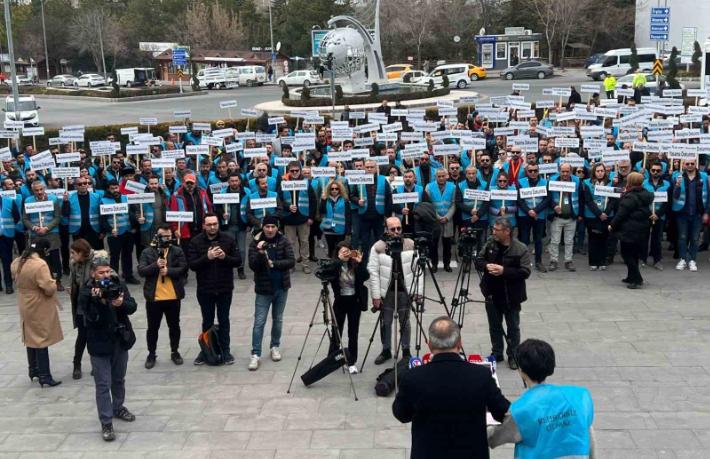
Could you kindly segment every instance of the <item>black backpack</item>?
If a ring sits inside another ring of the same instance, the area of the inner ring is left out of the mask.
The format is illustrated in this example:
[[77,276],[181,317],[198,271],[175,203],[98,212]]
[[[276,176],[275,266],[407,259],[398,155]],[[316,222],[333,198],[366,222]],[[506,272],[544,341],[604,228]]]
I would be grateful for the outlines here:
[[[388,368],[377,377],[377,382],[375,386],[375,391],[378,396],[385,397],[391,394],[395,389],[395,374],[393,368]],[[410,371],[409,366],[409,359],[400,359],[397,364],[398,376],[398,383],[404,375]]]
[[201,349],[205,362],[209,365],[220,365],[222,362],[222,350],[219,343],[218,330],[218,325],[215,324],[206,331],[198,335],[198,343]]

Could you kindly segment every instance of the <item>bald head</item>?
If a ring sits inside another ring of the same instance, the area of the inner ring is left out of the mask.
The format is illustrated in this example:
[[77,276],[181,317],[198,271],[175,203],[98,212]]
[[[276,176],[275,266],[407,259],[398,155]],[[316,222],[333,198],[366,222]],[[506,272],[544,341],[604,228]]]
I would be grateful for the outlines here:
[[460,328],[453,320],[446,316],[442,316],[435,319],[431,324],[429,328],[429,346],[433,354],[437,354],[447,352],[458,352],[461,345],[461,341]]
[[400,235],[402,231],[402,227],[401,222],[398,217],[390,217],[386,219],[386,230],[389,234],[396,235]]

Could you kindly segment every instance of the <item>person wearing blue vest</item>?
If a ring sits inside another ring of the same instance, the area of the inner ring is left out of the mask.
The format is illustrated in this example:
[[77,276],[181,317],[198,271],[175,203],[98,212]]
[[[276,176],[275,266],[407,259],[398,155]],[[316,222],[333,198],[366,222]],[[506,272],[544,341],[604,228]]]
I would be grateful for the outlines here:
[[[454,235],[453,226],[453,219],[456,208],[456,185],[448,180],[448,172],[444,169],[438,169],[436,172],[436,181],[427,185],[425,191],[429,202],[431,202],[435,208],[441,229],[440,235],[442,243],[442,249],[443,267],[446,272],[452,272],[451,261],[451,252],[452,240]],[[439,241],[439,237],[433,237],[429,249],[429,256],[431,260],[433,272],[438,269],[439,261],[438,247]]]
[[[268,189],[267,177],[258,177],[256,180],[257,191],[251,193],[248,200],[249,202],[245,207],[248,224],[253,228],[261,228],[263,218],[268,215],[277,215],[282,206],[281,200],[277,193]],[[255,199],[263,199],[266,198],[276,198],[276,206],[267,208],[255,209],[251,208],[251,201]]]
[[374,178],[374,184],[360,185],[355,188],[352,199],[358,201],[358,211],[360,218],[360,226],[359,237],[363,253],[366,260],[369,256],[369,253],[374,241],[380,238],[384,232],[385,222],[385,218],[392,214],[391,188],[384,176],[378,174],[377,162],[368,159],[365,163],[365,168],[366,174],[371,174]]
[[457,208],[461,213],[462,227],[472,227],[480,232],[478,239],[478,249],[480,249],[486,237],[488,226],[489,201],[483,200],[470,199],[466,197],[466,190],[472,190],[487,191],[488,184],[480,178],[479,170],[473,165],[469,165],[465,171],[465,180],[459,183],[457,192],[456,203]]
[[[135,224],[133,215],[128,212],[123,214],[111,215],[100,215],[101,232],[108,235],[107,240],[110,253],[110,264],[113,270],[117,273],[119,272],[119,258],[122,269],[123,277],[127,283],[137,285],[141,283],[133,275],[133,265],[132,254],[134,242],[134,238],[131,232],[132,226]],[[101,204],[108,204],[127,203],[127,199],[125,195],[121,195],[118,183],[112,181],[109,183],[107,192],[102,199]]]
[[574,182],[574,192],[549,191],[550,207],[553,211],[551,227],[551,240],[548,248],[550,257],[549,271],[556,271],[559,266],[559,246],[564,234],[564,258],[565,268],[572,272],[576,271],[573,262],[573,246],[577,219],[581,218],[580,211],[580,182],[578,177],[572,175],[570,163],[564,163],[559,166],[560,173],[550,177],[550,182]]
[[537,187],[547,187],[547,180],[539,177],[539,165],[536,163],[529,163],[525,168],[526,176],[519,179],[519,185],[520,195],[518,201],[518,219],[519,231],[518,236],[521,242],[527,246],[530,242],[530,232],[532,231],[535,250],[535,267],[540,272],[548,272],[542,260],[543,248],[543,241],[546,225],[549,202],[547,195],[543,196],[531,197],[523,198],[524,190]]
[[[517,224],[516,214],[517,212],[517,198],[515,199],[508,200],[498,199],[491,199],[489,203],[489,217],[488,221],[490,226],[492,227],[497,217],[506,217],[514,229]],[[490,191],[507,190],[516,190],[515,186],[509,183],[509,179],[507,175],[504,171],[500,171],[495,176],[495,182],[490,185]]]
[[[246,210],[248,191],[245,191],[242,185],[241,176],[238,172],[232,172],[228,181],[229,186],[221,191],[221,193],[232,193],[239,194],[240,198],[239,203],[215,205],[215,212],[218,216],[220,223],[220,230],[226,232],[236,240],[240,254],[246,254],[246,239],[247,227]],[[238,276],[240,280],[245,280],[246,276],[244,270],[244,260],[242,257],[238,270]]]
[[198,185],[200,189],[209,190],[209,185],[220,183],[215,174],[211,169],[212,164],[208,157],[201,161],[200,166],[200,171],[197,175]]
[[302,175],[301,166],[298,161],[291,161],[287,167],[287,172],[281,185],[289,181],[298,181],[305,182],[306,189],[294,191],[283,190],[280,194],[282,204],[281,213],[281,220],[285,235],[291,244],[296,254],[296,262],[301,264],[301,268],[305,274],[310,274],[311,270],[309,266],[308,240],[310,232],[310,226],[314,224],[317,205],[316,195],[306,179]]
[[425,188],[429,183],[433,183],[436,179],[435,176],[437,168],[430,163],[430,159],[428,153],[423,153],[419,161],[419,165],[413,168],[417,179],[417,184]]
[[591,170],[591,177],[583,182],[582,199],[584,203],[583,213],[588,233],[588,261],[591,271],[602,270],[607,270],[607,254],[609,233],[608,227],[618,202],[618,198],[603,196],[596,194],[596,186],[612,187],[611,183],[606,176],[606,166],[602,163],[596,163]]
[[[59,227],[61,220],[61,202],[54,197],[47,194],[45,184],[39,180],[35,180],[31,185],[33,195],[25,199],[25,203],[23,211],[23,223],[25,227],[29,232],[29,243],[44,239],[50,241],[49,261],[49,265],[56,281],[58,291],[65,291],[61,283],[62,272],[62,268],[59,251],[60,247]],[[39,213],[28,213],[26,209],[28,203],[51,201],[53,204],[53,210]]]
[[262,177],[266,178],[267,182],[268,190],[273,192],[277,191],[278,187],[278,180],[272,176],[268,176],[268,165],[265,163],[260,163],[255,166],[253,174],[254,178],[249,179],[249,187],[252,193],[257,192],[257,179]]
[[428,199],[424,191],[424,187],[416,183],[416,177],[413,170],[406,170],[403,176],[403,180],[404,184],[396,187],[393,194],[410,193],[417,193],[419,201],[401,204],[393,204],[395,214],[399,217],[402,222],[403,228],[403,233],[409,237],[413,236],[415,231],[415,220],[412,213],[419,203],[424,202]]
[[[2,273],[5,280],[5,290],[8,295],[14,293],[12,279],[11,266],[13,259],[13,245],[15,238],[16,228],[20,218],[20,214],[16,200],[9,196],[2,196],[0,199],[0,261],[2,264]],[[0,278],[0,291],[2,291],[2,283]]]
[[676,214],[676,220],[678,236],[679,259],[676,269],[680,271],[687,269],[692,272],[698,271],[696,262],[698,243],[702,223],[707,224],[710,211],[710,199],[708,199],[708,174],[697,169],[697,160],[685,160],[685,169],[682,173],[677,171],[673,173],[672,180],[674,186],[672,196],[672,209]]
[[649,233],[649,240],[645,247],[645,251],[642,255],[641,261],[646,263],[649,255],[653,258],[653,267],[659,271],[663,271],[662,258],[662,250],[661,246],[666,218],[670,208],[670,195],[671,189],[670,182],[661,178],[664,172],[662,163],[658,161],[654,161],[650,167],[650,177],[645,180],[642,185],[648,191],[654,193],[665,193],[667,202],[654,202],[654,208],[651,217],[651,229]]
[[22,219],[23,201],[23,196],[17,192],[14,181],[10,178],[5,178],[2,182],[2,189],[6,191],[15,191],[15,203],[21,217],[15,227],[15,232],[14,241],[17,247],[18,253],[24,252],[26,246],[25,227]]
[[80,177],[74,180],[76,191],[65,195],[63,202],[63,216],[68,219],[69,223],[68,230],[74,240],[81,239],[85,239],[91,246],[95,250],[104,250],[103,236],[99,222],[99,214],[101,199],[103,195],[103,191],[92,192],[88,191],[89,180]]
[[551,459],[556,458],[595,459],[596,451],[593,425],[594,417],[594,404],[589,390],[583,387],[555,385],[545,383],[546,379],[553,374],[556,365],[554,350],[547,342],[536,339],[527,339],[518,346],[517,358],[523,383],[527,389],[511,406],[502,424],[488,429],[488,444],[492,449],[506,443],[515,443],[514,459]]
[[331,180],[328,184],[320,200],[320,212],[322,219],[320,227],[325,237],[328,248],[328,253],[331,258],[335,255],[336,246],[345,239],[346,235],[350,232],[352,215],[357,212],[352,212],[348,201],[348,197],[345,184],[341,181]]

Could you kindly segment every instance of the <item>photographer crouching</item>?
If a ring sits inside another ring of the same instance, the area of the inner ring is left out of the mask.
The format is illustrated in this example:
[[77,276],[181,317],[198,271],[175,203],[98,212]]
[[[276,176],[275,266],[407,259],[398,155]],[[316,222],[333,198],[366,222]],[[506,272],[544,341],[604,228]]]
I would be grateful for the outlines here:
[[492,237],[486,242],[480,255],[475,261],[476,269],[483,273],[480,286],[485,302],[489,325],[489,332],[492,345],[492,354],[498,362],[503,362],[504,334],[502,323],[504,317],[507,325],[507,351],[509,367],[514,370],[518,368],[515,358],[515,353],[520,342],[520,312],[522,302],[527,301],[525,280],[530,276],[530,255],[525,245],[512,237],[512,227],[507,217],[497,217],[492,230]]
[[136,417],[123,405],[125,397],[125,377],[128,359],[128,351],[134,345],[136,338],[128,316],[136,312],[137,306],[124,283],[110,265],[108,254],[104,251],[95,251],[91,267],[91,277],[79,292],[78,309],[84,317],[87,332],[87,347],[91,358],[92,370],[96,388],[96,400],[99,417],[102,427],[102,436],[105,441],[113,441],[115,437],[112,421],[114,417],[132,423]]
[[146,335],[148,354],[145,364],[145,369],[152,369],[156,363],[156,351],[159,331],[162,319],[164,314],[168,327],[172,362],[176,365],[183,365],[183,359],[178,351],[181,334],[180,325],[180,315],[181,301],[185,296],[184,283],[188,268],[186,257],[181,248],[173,243],[173,235],[170,224],[165,223],[159,227],[150,246],[142,251],[139,262],[138,271],[145,280],[143,291],[146,302],[147,330]]
[[[381,311],[380,332],[383,350],[375,359],[375,364],[379,365],[392,358],[392,325],[394,313],[395,295],[397,299],[397,307],[400,324],[401,336],[401,345],[403,358],[410,359],[410,341],[411,333],[409,321],[410,301],[408,290],[413,284],[413,273],[412,268],[416,262],[416,254],[413,240],[408,238],[402,238],[402,225],[398,217],[390,217],[385,221],[386,227],[384,237],[376,242],[372,247],[369,258],[367,268],[370,275],[369,286],[373,306],[372,311]],[[395,290],[393,257],[401,256],[400,270],[400,279]],[[419,277],[418,291],[422,291],[423,285],[423,277]]]

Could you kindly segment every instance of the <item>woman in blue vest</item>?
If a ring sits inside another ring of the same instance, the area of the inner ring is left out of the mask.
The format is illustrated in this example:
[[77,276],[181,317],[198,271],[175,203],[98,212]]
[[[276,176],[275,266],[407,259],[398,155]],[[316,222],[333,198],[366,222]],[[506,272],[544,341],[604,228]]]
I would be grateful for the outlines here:
[[542,340],[528,339],[519,345],[517,352],[517,359],[522,379],[527,389],[518,400],[513,403],[503,423],[489,431],[488,442],[491,449],[506,443],[515,443],[514,458],[519,459],[547,459],[569,457],[581,459],[595,457],[595,445],[593,424],[594,416],[594,406],[589,390],[581,387],[546,384],[545,379],[554,373],[555,365],[555,354],[551,346]]
[[[506,200],[496,199],[491,199],[489,206],[489,223],[491,227],[495,221],[496,217],[503,216],[507,217],[513,227],[515,227],[517,223],[516,215],[517,211],[517,199]],[[515,185],[509,184],[508,176],[504,171],[500,171],[497,175],[495,182],[491,184],[490,189],[492,193],[499,190],[516,190]]]
[[613,186],[607,176],[606,166],[602,163],[596,163],[591,171],[591,177],[583,181],[583,213],[588,233],[588,261],[591,271],[607,269],[607,251],[609,234],[608,227],[619,199],[599,195],[595,193],[596,186]]
[[322,219],[320,227],[325,237],[328,248],[329,257],[333,257],[335,252],[335,248],[345,237],[350,231],[351,223],[351,209],[349,203],[347,190],[343,182],[339,181],[331,180],[325,188],[321,197],[320,212]]

